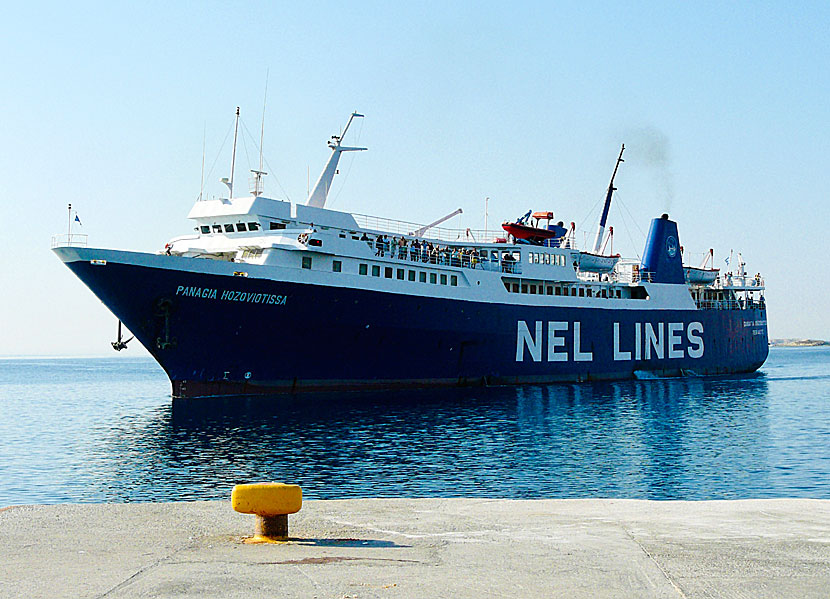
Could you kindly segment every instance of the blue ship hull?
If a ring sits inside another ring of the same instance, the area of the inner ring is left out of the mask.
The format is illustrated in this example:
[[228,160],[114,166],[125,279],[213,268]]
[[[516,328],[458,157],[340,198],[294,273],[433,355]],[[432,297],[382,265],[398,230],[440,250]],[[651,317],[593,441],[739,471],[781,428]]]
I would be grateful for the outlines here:
[[[104,267],[91,264],[87,250],[78,250],[78,259],[66,263],[152,354],[170,377],[174,398],[283,392],[453,385],[511,384],[632,378],[644,374],[651,376],[708,375],[753,372],[761,366],[769,353],[765,308],[717,310],[659,310],[515,305],[430,297],[159,268],[109,261]],[[647,339],[646,330],[660,336],[659,349]]]

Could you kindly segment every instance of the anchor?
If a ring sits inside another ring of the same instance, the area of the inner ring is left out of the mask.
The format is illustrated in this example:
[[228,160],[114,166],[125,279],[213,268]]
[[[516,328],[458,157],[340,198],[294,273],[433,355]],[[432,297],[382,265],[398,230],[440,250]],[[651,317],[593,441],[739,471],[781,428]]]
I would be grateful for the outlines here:
[[117,340],[110,343],[115,351],[120,351],[127,348],[127,344],[134,339],[134,335],[125,341],[122,335],[122,323],[119,318],[118,323],[118,327]]
[[163,319],[163,336],[156,337],[156,347],[160,350],[170,349],[176,346],[177,340],[170,337],[170,318],[172,303],[171,299],[161,298],[156,304],[157,310],[156,315]]

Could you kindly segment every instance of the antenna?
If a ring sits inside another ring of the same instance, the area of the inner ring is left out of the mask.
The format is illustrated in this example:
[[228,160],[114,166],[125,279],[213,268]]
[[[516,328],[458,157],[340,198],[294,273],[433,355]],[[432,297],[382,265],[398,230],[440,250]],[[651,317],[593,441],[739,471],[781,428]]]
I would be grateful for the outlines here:
[[264,128],[266,109],[268,83],[269,69],[266,72],[266,78],[261,127],[259,166],[258,170],[250,170],[254,175],[254,187],[252,194],[256,197],[263,193],[262,182],[262,177],[268,174],[263,169],[263,154],[264,132]]
[[488,207],[489,197],[485,197],[485,202],[484,219],[484,223],[485,237],[488,225]]
[[206,121],[203,128],[203,150],[201,168],[200,191],[199,197],[199,201],[202,201],[203,197],[204,185],[204,175],[205,159],[206,137]]
[[237,106],[236,111],[234,137],[232,156],[232,160],[230,178],[222,178],[221,182],[225,183],[229,188],[230,195],[229,199],[233,198],[234,171],[235,169],[235,158],[237,142],[238,126],[240,110]]

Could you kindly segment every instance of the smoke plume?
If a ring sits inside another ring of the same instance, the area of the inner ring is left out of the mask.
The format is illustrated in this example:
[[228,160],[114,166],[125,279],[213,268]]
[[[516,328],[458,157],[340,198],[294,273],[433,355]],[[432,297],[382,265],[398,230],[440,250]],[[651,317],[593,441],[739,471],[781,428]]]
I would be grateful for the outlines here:
[[670,142],[667,136],[657,128],[648,126],[629,131],[626,136],[626,149],[631,151],[631,166],[638,164],[648,169],[655,182],[658,199],[663,203],[663,212],[671,213],[674,196],[674,179],[671,167],[671,153]]

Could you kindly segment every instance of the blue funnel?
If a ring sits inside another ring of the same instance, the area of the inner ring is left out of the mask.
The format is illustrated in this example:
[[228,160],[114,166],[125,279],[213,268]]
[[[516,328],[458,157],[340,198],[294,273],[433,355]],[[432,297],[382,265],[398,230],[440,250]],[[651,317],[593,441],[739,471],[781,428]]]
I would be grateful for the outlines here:
[[660,217],[652,220],[644,252],[641,268],[642,278],[657,283],[670,283],[685,284],[685,279],[682,264],[682,259],[676,222],[669,220],[668,215],[664,214]]

